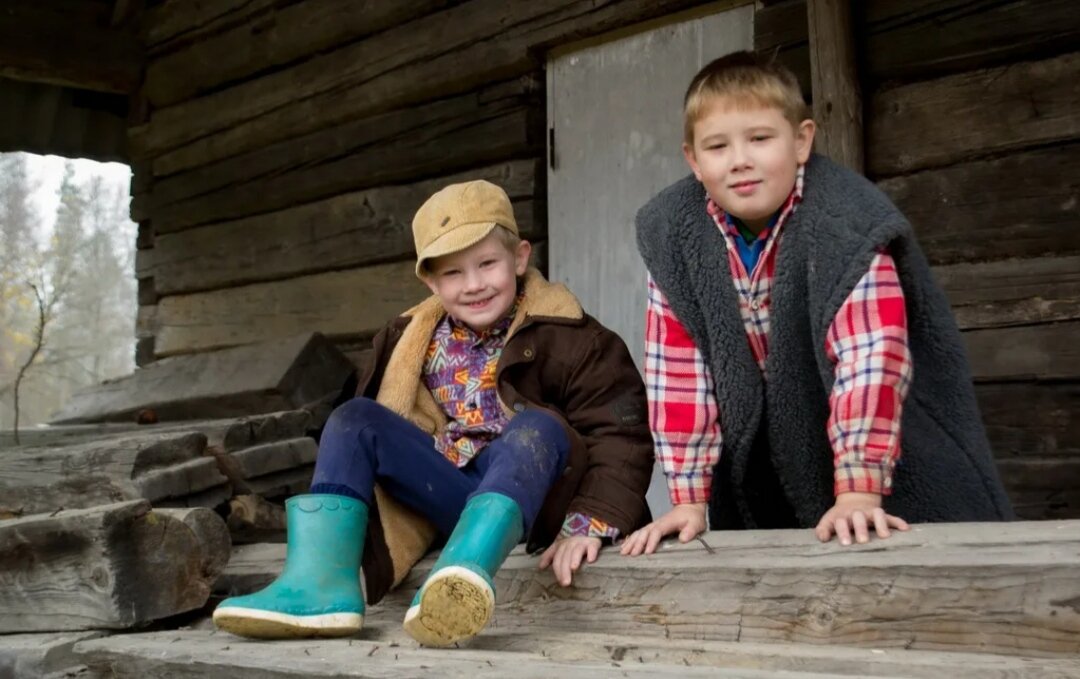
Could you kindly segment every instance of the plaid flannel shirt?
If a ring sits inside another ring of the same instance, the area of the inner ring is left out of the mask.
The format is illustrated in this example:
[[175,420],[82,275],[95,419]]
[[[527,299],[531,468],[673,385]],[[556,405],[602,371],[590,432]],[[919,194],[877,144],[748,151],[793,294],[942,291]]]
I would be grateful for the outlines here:
[[[829,398],[830,414],[826,427],[834,456],[834,492],[871,492],[886,495],[891,492],[893,470],[900,453],[900,424],[902,404],[912,377],[912,363],[907,341],[907,322],[903,294],[892,257],[883,251],[875,256],[868,270],[836,314],[828,332],[825,349],[835,368],[835,382]],[[672,504],[708,502],[712,486],[712,475],[722,448],[720,414],[711,373],[703,357],[650,275],[648,283],[645,378],[649,399],[650,420],[658,458],[668,481]],[[783,206],[774,225],[759,236],[767,240],[753,272],[748,273],[740,257],[735,239],[741,237],[732,222],[710,198],[705,207],[725,237],[729,263],[749,344],[758,366],[763,369],[768,354],[770,295],[784,224],[802,198],[803,172],[801,167],[793,191]]]

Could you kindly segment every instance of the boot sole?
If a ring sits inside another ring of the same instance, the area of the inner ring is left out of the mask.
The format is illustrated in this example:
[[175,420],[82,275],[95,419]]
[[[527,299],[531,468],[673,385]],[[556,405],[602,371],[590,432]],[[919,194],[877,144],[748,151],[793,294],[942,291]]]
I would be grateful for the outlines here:
[[352,636],[362,629],[363,615],[355,613],[336,613],[305,616],[298,616],[250,608],[231,607],[225,608],[220,607],[213,612],[213,621],[219,629],[244,637],[258,639],[284,639]]
[[458,566],[451,566],[439,570],[425,583],[421,592],[419,604],[411,607],[405,617],[404,628],[413,638],[424,646],[445,647],[472,637],[479,633],[489,622],[494,608],[494,592],[484,579],[469,569]]

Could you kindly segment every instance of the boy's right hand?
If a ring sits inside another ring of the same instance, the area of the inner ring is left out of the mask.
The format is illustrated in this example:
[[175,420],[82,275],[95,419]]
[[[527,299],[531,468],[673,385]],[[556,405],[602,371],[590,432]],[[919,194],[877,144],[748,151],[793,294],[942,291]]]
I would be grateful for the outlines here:
[[687,543],[706,530],[707,503],[702,503],[676,505],[667,513],[658,519],[631,534],[624,540],[620,551],[622,555],[636,556],[642,554],[654,553],[662,537],[678,532],[680,542]]

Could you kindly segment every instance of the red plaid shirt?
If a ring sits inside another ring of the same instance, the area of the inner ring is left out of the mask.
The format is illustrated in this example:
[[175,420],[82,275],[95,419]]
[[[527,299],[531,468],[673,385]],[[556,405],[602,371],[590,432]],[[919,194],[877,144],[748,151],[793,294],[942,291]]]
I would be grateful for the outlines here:
[[[834,493],[854,491],[890,494],[893,468],[899,456],[901,407],[911,381],[912,364],[907,342],[907,322],[903,294],[891,255],[879,253],[836,315],[827,335],[825,350],[835,366],[835,381],[829,400],[831,413],[826,425],[835,459]],[[650,422],[661,467],[666,475],[673,505],[709,501],[713,469],[718,461],[723,441],[713,379],[701,354],[650,275],[648,283],[645,378],[650,404]],[[763,368],[768,354],[770,294],[784,224],[802,198],[803,173],[801,168],[793,191],[781,209],[775,225],[760,235],[768,240],[752,273],[746,271],[737,249],[738,231],[718,206],[709,199],[706,208],[724,235],[731,271],[749,344],[759,367]]]

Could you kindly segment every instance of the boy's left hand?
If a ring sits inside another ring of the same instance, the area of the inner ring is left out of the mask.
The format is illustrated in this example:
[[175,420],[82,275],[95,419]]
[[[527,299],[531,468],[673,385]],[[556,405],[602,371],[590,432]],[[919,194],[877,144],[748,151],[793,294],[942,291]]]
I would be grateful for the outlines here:
[[835,533],[842,545],[851,545],[853,530],[856,543],[865,543],[869,541],[869,526],[873,526],[878,536],[883,539],[890,537],[890,527],[903,531],[910,529],[907,522],[898,517],[887,514],[881,506],[881,494],[873,493],[848,492],[837,495],[834,506],[822,517],[815,529],[815,533],[822,542],[828,542]]
[[580,567],[584,558],[588,564],[595,562],[602,544],[601,539],[596,537],[573,536],[575,537],[560,537],[544,552],[540,560],[539,567],[541,571],[551,566],[556,579],[561,586],[566,587],[570,586],[572,582],[572,576]]

